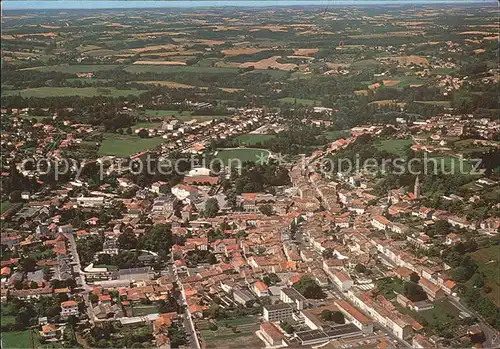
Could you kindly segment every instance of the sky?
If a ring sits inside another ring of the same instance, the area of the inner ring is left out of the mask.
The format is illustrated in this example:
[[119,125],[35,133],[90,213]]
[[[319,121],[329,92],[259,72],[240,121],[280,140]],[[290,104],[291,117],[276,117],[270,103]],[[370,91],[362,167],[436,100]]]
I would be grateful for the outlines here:
[[266,0],[233,0],[217,1],[213,0],[191,1],[151,1],[147,0],[141,1],[132,0],[124,1],[108,1],[89,0],[85,1],[77,0],[70,1],[64,0],[33,1],[11,0],[2,0],[2,6],[3,10],[27,9],[95,9],[118,8],[184,8],[189,7],[212,6],[222,7],[227,6],[250,6],[254,7],[263,6],[276,6],[309,5],[331,6],[340,5],[354,5],[395,4],[399,5],[406,4],[441,4],[474,3],[495,4],[497,0],[276,0],[272,1]]

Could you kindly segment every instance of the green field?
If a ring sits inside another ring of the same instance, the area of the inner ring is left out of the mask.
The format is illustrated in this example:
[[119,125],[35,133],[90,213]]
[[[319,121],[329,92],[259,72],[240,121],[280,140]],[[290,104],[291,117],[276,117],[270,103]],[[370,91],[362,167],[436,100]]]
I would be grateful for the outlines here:
[[397,278],[386,278],[382,279],[378,279],[376,284],[379,291],[381,295],[390,300],[396,297],[396,293],[395,292],[399,293],[403,293],[404,289],[402,280]]
[[111,87],[102,88],[94,87],[73,88],[71,87],[39,87],[37,88],[31,88],[20,90],[5,90],[1,92],[5,95],[19,95],[25,98],[30,97],[37,97],[41,98],[50,97],[73,96],[90,97],[100,96],[121,97],[121,96],[125,97],[129,95],[139,95],[145,91],[135,89],[121,90]]
[[404,148],[412,144],[412,140],[408,139],[392,139],[390,140],[384,140],[375,144],[376,148],[383,151],[388,151],[386,152],[392,153],[400,157],[404,157],[405,155]]
[[143,138],[133,135],[121,135],[110,133],[104,134],[104,139],[99,149],[99,155],[112,155],[122,157],[126,157],[145,150],[152,149],[156,147],[163,142],[163,139],[159,137],[151,138]]
[[26,330],[24,331],[2,332],[1,337],[3,343],[2,348],[8,349],[13,348],[31,348],[31,330]]
[[160,129],[162,125],[162,123],[160,122],[140,122],[135,125],[131,127],[133,131],[134,130],[144,128],[148,129],[151,128],[156,129]]
[[24,70],[36,70],[44,72],[49,72],[51,71],[65,73],[85,73],[98,71],[111,70],[120,67],[120,65],[79,65],[70,65],[63,64],[59,65],[47,66],[43,66],[32,68],[27,68]]
[[266,141],[272,139],[276,137],[275,135],[265,134],[244,134],[246,135],[241,135],[237,137],[236,138],[240,145],[244,146],[255,145],[261,143],[261,144]]
[[0,214],[4,213],[6,211],[11,207],[12,207],[12,203],[9,201],[4,201],[0,203]]
[[219,159],[227,166],[236,167],[241,162],[251,161],[256,162],[261,160],[266,161],[270,153],[268,150],[262,149],[240,148],[236,149],[222,149],[217,151],[215,157]]
[[[218,328],[215,332],[208,329],[208,322],[204,320],[203,323],[199,325],[202,339],[208,347],[213,348],[228,349],[237,347],[258,348],[262,347],[262,343],[254,333],[259,329],[259,324],[254,317],[243,317],[239,318],[222,320],[215,322]],[[236,327],[236,331],[232,331],[234,327]]]
[[498,306],[500,306],[500,249],[498,245],[480,249],[472,253],[471,256],[478,265],[479,272],[485,276],[485,286],[491,287],[491,291],[485,296],[492,300]]
[[309,99],[297,98],[289,97],[285,97],[278,100],[283,103],[293,104],[297,103],[297,105],[312,106],[317,105],[315,106],[320,106],[322,101]]
[[333,141],[350,136],[350,131],[346,130],[340,130],[338,131],[328,131],[324,133],[325,136],[328,140]]

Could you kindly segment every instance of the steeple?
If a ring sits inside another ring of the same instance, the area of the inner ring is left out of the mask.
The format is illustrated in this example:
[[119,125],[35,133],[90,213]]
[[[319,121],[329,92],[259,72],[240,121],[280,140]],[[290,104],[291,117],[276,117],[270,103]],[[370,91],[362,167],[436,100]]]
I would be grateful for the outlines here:
[[420,199],[421,197],[421,188],[419,180],[419,176],[417,175],[414,186],[414,198],[416,199]]

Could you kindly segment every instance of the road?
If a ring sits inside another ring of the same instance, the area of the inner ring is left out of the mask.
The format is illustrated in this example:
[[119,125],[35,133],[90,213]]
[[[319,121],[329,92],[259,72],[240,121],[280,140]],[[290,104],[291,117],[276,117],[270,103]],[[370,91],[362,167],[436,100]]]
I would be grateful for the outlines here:
[[199,341],[189,308],[187,302],[185,295],[183,286],[179,279],[177,274],[173,267],[173,260],[168,266],[168,272],[171,278],[180,286],[182,299],[181,300],[185,310],[184,315],[184,325],[188,339],[188,345],[190,348],[201,349]]

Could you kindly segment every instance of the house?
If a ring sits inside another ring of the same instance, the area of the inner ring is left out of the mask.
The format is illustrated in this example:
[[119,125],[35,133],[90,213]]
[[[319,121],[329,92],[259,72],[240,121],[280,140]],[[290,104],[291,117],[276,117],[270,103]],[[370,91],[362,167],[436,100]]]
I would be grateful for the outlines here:
[[352,279],[345,273],[339,270],[335,269],[331,272],[332,278],[332,280],[335,284],[341,291],[345,292],[349,290],[354,284]]
[[375,216],[371,221],[371,225],[375,228],[379,230],[384,230],[388,229],[391,224],[391,222],[386,218],[382,216]]
[[41,337],[46,340],[53,340],[59,337],[60,333],[60,332],[55,325],[49,324],[47,324],[42,326],[42,330],[40,331],[39,332]]
[[83,197],[83,196],[77,198],[77,203],[79,206],[86,207],[94,207],[103,206],[104,204],[104,197]]
[[193,203],[198,200],[201,194],[200,190],[195,187],[189,185],[179,184],[171,188],[171,193],[179,200],[184,201],[188,203]]
[[258,282],[255,282],[252,289],[258,297],[264,297],[269,295],[269,293],[268,286],[264,283],[260,281],[256,281]]
[[151,184],[151,191],[157,194],[161,194],[165,192],[168,188],[168,182],[158,181]]
[[335,303],[339,309],[344,315],[350,321],[364,333],[368,333],[369,334],[373,333],[373,322],[366,316],[346,301],[344,300],[336,300]]
[[446,236],[445,244],[448,245],[454,245],[460,242],[461,242],[461,237],[454,233],[451,233],[447,235]]
[[426,293],[431,301],[432,301],[445,297],[445,293],[441,287],[433,283],[422,277],[419,280],[419,284]]
[[306,298],[294,288],[292,287],[288,287],[286,288],[282,288],[280,292],[280,300],[285,303],[290,304],[292,304],[293,308],[297,310],[301,310],[304,309],[305,305]]
[[73,300],[69,300],[61,303],[61,310],[60,314],[61,318],[65,319],[72,315],[77,316],[79,315],[78,303],[77,302]]
[[274,322],[289,319],[293,316],[293,309],[289,304],[281,303],[277,304],[267,305],[263,307],[263,316],[266,321],[270,322]]
[[274,346],[285,345],[287,344],[283,341],[285,337],[283,333],[279,331],[277,327],[272,323],[268,322],[265,322],[260,325],[260,333],[265,340],[269,346]]

